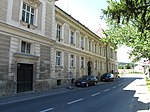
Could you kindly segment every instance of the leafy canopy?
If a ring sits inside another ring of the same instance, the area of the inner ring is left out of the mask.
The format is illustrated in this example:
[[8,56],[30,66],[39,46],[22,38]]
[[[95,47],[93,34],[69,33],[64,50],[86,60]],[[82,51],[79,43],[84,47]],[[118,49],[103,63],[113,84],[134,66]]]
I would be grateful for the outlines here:
[[104,39],[104,41],[109,42],[116,48],[120,45],[124,45],[128,46],[132,48],[132,51],[130,52],[130,56],[135,58],[134,59],[133,61],[137,61],[141,59],[141,58],[145,58],[150,59],[150,0],[122,0],[118,1],[114,0],[108,0],[108,6],[107,8],[103,10],[103,18],[106,19],[109,29],[105,31],[105,33],[107,36],[108,37]]

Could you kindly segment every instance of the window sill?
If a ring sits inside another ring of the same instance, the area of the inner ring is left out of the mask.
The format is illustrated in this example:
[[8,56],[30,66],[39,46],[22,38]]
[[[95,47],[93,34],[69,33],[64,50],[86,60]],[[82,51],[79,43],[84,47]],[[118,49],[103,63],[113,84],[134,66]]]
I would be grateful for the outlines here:
[[56,41],[61,42],[63,41],[63,39],[58,37],[56,37]]
[[25,27],[29,29],[36,30],[37,28],[37,26],[30,24],[21,20],[20,19],[20,24]]

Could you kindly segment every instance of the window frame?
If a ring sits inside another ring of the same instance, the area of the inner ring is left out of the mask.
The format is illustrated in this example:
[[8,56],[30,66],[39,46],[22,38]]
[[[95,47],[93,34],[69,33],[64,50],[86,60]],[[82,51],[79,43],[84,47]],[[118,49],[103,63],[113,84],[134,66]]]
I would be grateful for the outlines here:
[[[35,25],[36,22],[36,8],[26,3],[26,2],[22,2],[22,7],[21,7],[21,21],[25,22],[26,23],[30,24],[30,25]],[[28,21],[27,21],[27,13],[29,14]],[[33,19],[31,20],[32,15],[33,16]],[[24,8],[24,5],[25,5],[25,8]],[[29,7],[29,10],[28,10],[28,7]],[[22,13],[24,12],[25,14]],[[32,11],[33,10],[33,12]],[[23,16],[24,15],[24,17]],[[24,19],[23,19],[24,18]]]
[[61,40],[62,34],[62,25],[61,25],[57,23],[56,28],[56,37],[60,43]]
[[[26,41],[21,41],[21,48],[20,51],[21,53],[24,53],[24,54],[32,54],[32,43]],[[29,49],[29,52],[27,52],[28,51],[28,45],[30,45],[30,49]],[[25,45],[23,49],[23,42],[25,43]],[[24,50],[23,50],[24,49]]]
[[[56,66],[61,66],[61,64],[62,52],[60,51],[56,51]],[[59,52],[59,56],[58,54]]]
[[75,37],[75,32],[71,30],[70,33],[70,44],[75,44],[75,39],[74,41]]
[[81,68],[84,68],[84,57],[81,57]]
[[70,57],[70,67],[74,67],[74,58],[75,58],[73,54],[71,54]]

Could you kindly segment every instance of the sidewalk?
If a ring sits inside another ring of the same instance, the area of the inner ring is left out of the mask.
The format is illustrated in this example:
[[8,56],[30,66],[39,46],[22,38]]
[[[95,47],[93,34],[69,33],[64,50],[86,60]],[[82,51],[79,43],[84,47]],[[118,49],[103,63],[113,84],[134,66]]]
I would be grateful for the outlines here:
[[[133,77],[137,77],[138,78],[131,83],[124,89],[128,90],[135,91],[135,93],[133,97],[138,100],[134,102],[138,102],[132,105],[134,105],[134,112],[136,109],[136,112],[150,112],[150,94],[146,85],[145,77],[146,76],[142,74],[140,75],[141,74],[136,75],[136,74],[134,75],[132,74]],[[128,75],[124,75],[126,76],[122,76],[124,77],[128,77]],[[131,74],[130,75],[131,77]]]
[[135,97],[137,97],[139,102],[141,102],[145,104],[147,105],[137,105],[138,109],[139,107],[145,110],[139,110],[136,112],[150,112],[150,94],[146,85],[145,77],[142,78],[144,79],[137,80],[136,87],[136,92],[134,96]]

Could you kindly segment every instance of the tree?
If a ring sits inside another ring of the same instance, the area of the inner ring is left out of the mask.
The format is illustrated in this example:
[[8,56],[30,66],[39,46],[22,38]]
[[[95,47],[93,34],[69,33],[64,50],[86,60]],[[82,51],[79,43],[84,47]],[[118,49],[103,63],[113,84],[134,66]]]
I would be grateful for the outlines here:
[[116,48],[120,45],[126,45],[132,48],[132,51],[130,52],[130,56],[135,58],[132,60],[136,61],[142,59],[140,58],[145,58],[150,59],[150,1],[148,0],[119,0],[121,1],[108,0],[108,7],[104,10],[103,11],[103,17],[106,19],[109,29],[104,32],[105,33],[107,38],[104,39],[104,41],[108,41]]

